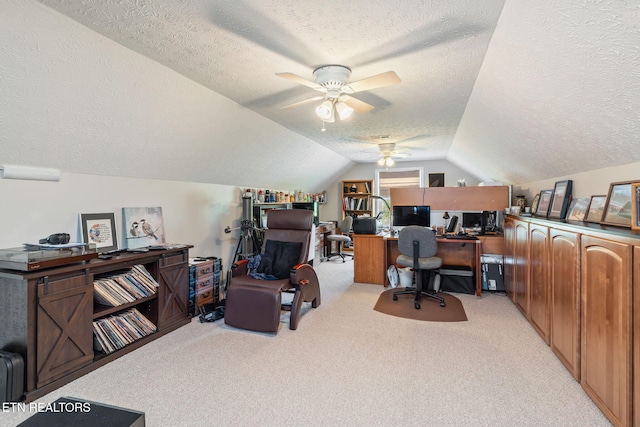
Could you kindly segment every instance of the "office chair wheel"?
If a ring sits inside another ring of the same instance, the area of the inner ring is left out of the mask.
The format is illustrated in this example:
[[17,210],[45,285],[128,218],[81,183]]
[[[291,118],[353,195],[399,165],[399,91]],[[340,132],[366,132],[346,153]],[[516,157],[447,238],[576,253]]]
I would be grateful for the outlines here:
[[439,303],[441,304],[440,305],[441,307],[445,307],[446,305],[447,304],[443,301]]
[[415,309],[420,309],[421,307],[420,303],[416,301],[417,302],[414,302]]
[[398,299],[397,295],[393,295],[393,300],[395,301],[399,300]]

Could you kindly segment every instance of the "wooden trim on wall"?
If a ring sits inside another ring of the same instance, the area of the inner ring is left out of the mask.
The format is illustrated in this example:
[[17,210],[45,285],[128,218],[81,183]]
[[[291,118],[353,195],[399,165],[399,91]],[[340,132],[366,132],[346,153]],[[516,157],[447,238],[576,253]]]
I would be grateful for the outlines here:
[[442,210],[461,211],[465,210],[482,211],[494,211],[503,210],[510,206],[508,186],[471,186],[467,187],[446,187],[412,188],[391,188],[391,204],[400,206],[407,205],[411,206],[416,205],[429,205],[432,210]]

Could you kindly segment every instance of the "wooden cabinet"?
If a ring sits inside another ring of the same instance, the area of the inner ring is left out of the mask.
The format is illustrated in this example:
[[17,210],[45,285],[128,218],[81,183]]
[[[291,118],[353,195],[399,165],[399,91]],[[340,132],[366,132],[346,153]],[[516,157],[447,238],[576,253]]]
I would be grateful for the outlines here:
[[[505,289],[514,289],[514,302],[596,404],[615,426],[640,425],[640,325],[640,245],[640,233],[604,225],[510,216],[505,219],[505,239],[507,244],[505,274]],[[526,266],[529,270],[529,284],[524,284]]]
[[516,221],[514,229],[514,251],[513,258],[514,302],[528,320],[530,318],[529,309],[529,265],[529,224],[524,222]]
[[581,243],[581,306],[582,318],[581,341],[581,384],[586,392],[609,419],[616,425],[631,425],[632,417],[632,300],[632,245],[595,237],[583,236]]
[[503,230],[505,246],[504,267],[504,281],[505,291],[515,304],[515,251],[515,221],[511,218],[505,219]]
[[550,303],[551,323],[550,332],[551,336],[550,347],[576,380],[580,380],[580,249],[580,237],[579,233],[549,228],[549,253]]
[[[163,335],[189,322],[188,303],[188,247],[141,253],[123,253],[108,260],[95,259],[86,262],[27,272],[0,269],[0,327],[0,348],[19,353],[25,361],[25,396],[27,401],[32,401],[110,361]],[[94,303],[94,280],[131,269],[135,265],[142,265],[158,284],[157,293],[114,307]],[[96,350],[94,346],[93,323],[107,316],[116,315],[134,307],[155,326],[155,332],[145,336],[112,352]]]
[[549,260],[548,262],[549,250],[548,246],[549,236],[549,228],[543,225],[530,224],[529,231],[529,308],[529,316],[531,323],[547,344],[549,344],[550,340],[549,280],[548,276]]
[[373,212],[372,209],[373,205],[372,201],[369,197],[372,193],[372,189],[373,181],[369,180],[347,180],[341,182],[342,196],[342,220],[348,215],[355,216],[367,215],[372,216]]

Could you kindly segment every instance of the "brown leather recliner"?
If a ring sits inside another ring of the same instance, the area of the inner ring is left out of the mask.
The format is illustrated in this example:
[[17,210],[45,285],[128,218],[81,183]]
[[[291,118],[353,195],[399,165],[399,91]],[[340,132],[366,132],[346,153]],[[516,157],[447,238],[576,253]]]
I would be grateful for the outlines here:
[[[248,275],[248,260],[242,260],[233,268],[231,281],[227,289],[224,320],[226,324],[239,328],[263,332],[278,332],[281,310],[290,310],[289,328],[295,330],[298,324],[302,302],[310,302],[313,309],[321,304],[319,284],[315,271],[311,265],[307,264],[313,217],[313,211],[298,209],[290,210],[270,210],[267,214],[267,228],[264,233],[264,242],[261,253],[263,262],[272,258],[273,269],[266,268],[267,273],[275,273],[279,270],[282,278],[283,265],[290,264],[285,267],[289,272],[288,277],[275,280],[261,280]],[[293,299],[290,305],[282,305],[282,292],[293,293]],[[300,248],[297,258],[291,254]]]

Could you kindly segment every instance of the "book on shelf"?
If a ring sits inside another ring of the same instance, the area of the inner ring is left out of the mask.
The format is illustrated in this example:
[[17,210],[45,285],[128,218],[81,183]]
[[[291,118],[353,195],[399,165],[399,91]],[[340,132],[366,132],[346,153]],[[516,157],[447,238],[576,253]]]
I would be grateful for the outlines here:
[[136,308],[131,308],[116,314],[93,321],[94,343],[94,349],[109,354],[157,331],[156,326],[139,312]]

